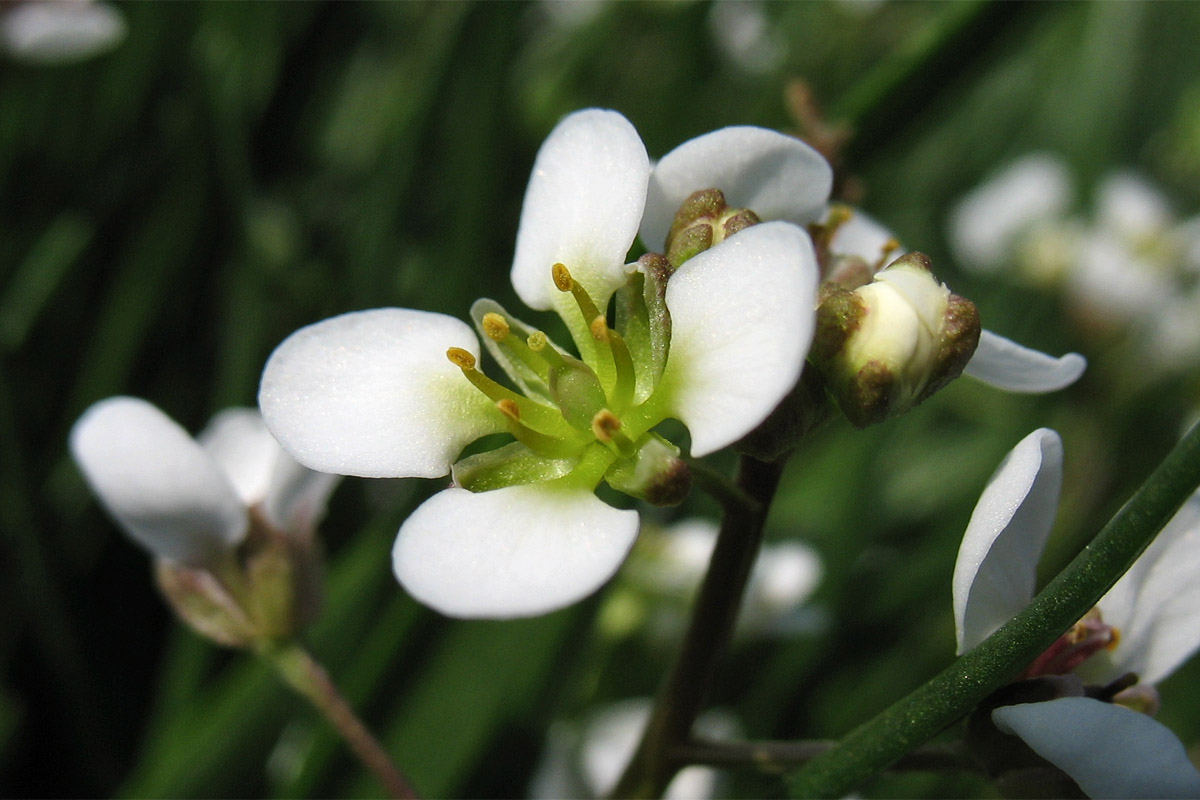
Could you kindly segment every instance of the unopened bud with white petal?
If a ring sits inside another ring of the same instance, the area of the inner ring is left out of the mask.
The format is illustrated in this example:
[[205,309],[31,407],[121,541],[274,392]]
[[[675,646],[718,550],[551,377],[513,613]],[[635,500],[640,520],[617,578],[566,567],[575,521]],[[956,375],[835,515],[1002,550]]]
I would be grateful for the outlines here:
[[713,188],[696,191],[684,201],[676,215],[666,240],[666,258],[673,267],[678,267],[689,259],[742,230],[761,221],[753,211],[728,207],[723,191]]
[[690,469],[677,447],[653,433],[648,433],[636,445],[636,451],[630,456],[618,460],[605,475],[606,482],[615,489],[658,506],[674,506],[680,504],[688,495],[692,482]]
[[817,322],[817,331],[810,357],[849,420],[860,428],[908,411],[959,375],[973,354],[981,332],[977,310],[971,302],[954,294],[932,276],[927,256],[913,252],[899,258],[875,275],[873,281],[852,291],[831,282],[823,287]]

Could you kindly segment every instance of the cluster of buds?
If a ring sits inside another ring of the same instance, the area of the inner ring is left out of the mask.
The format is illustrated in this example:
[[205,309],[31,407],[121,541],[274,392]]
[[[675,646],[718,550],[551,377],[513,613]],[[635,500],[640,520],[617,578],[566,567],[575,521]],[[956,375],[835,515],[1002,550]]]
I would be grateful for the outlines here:
[[856,282],[863,276],[859,270],[847,270],[842,280],[827,280],[820,289],[816,334],[809,357],[847,418],[857,427],[864,427],[908,411],[960,375],[976,350],[981,331],[978,313],[973,303],[953,293],[934,278],[928,257],[916,251],[895,259],[865,282]]

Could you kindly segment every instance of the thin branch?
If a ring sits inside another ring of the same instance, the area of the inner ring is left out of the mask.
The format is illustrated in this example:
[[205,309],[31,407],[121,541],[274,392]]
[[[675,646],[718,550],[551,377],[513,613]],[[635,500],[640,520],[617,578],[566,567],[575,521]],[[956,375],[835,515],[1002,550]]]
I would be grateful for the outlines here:
[[730,640],[747,581],[761,544],[766,515],[777,488],[783,467],[782,462],[767,463],[743,455],[739,462],[735,488],[753,502],[726,505],[722,523],[706,576],[697,595],[687,631],[672,669],[664,683],[640,745],[612,794],[616,797],[658,797],[683,763],[675,756],[678,746],[690,740],[691,729],[707,698],[718,661]]
[[993,691],[1016,678],[1020,671],[1093,607],[1130,566],[1200,484],[1200,423],[1192,428],[1139,489],[1077,557],[1024,609],[983,642],[917,689],[847,735],[838,746],[813,760],[790,778],[792,797],[842,797],[969,712]]
[[[682,763],[703,765],[721,768],[737,768],[752,767],[762,772],[781,774],[803,765],[834,748],[838,743],[834,740],[721,742],[698,739],[678,746],[673,752],[675,759]],[[947,744],[927,745],[908,753],[890,767],[890,771],[955,771],[982,772],[982,768],[972,759],[961,741]]]
[[311,702],[342,737],[355,754],[380,782],[388,795],[399,800],[414,800],[419,797],[412,786],[333,684],[326,671],[299,644],[292,643],[280,646],[261,647],[258,652],[273,665],[287,683]]

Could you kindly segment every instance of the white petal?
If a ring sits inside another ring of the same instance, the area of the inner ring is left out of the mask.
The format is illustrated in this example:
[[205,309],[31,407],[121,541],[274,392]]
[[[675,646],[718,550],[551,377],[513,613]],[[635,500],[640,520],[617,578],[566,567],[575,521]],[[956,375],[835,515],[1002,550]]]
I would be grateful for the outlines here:
[[785,222],[759,223],[686,262],[668,281],[665,300],[672,318],[672,338],[663,380],[671,412],[688,426],[692,439],[692,454],[699,457],[731,444],[759,425],[798,381],[812,337],[815,323],[814,303],[817,281],[817,265],[811,242],[804,230]]
[[661,249],[676,212],[687,197],[699,190],[717,188],[723,192],[730,207],[751,209],[763,220],[784,220],[803,225],[816,220],[822,214],[832,186],[832,169],[819,153],[799,139],[759,127],[738,126],[724,128],[688,141],[671,151],[656,164],[650,179],[641,231],[642,240],[651,251]]
[[116,9],[104,3],[75,1],[56,2],[28,2],[17,4],[5,10],[0,27],[0,38],[4,48],[19,59],[33,64],[48,65],[75,62],[107,51],[119,44],[126,34],[126,24]]
[[438,477],[445,474],[463,447],[482,435],[503,430],[503,422],[490,401],[445,356],[450,346],[467,350],[478,358],[479,344],[470,326],[449,316],[407,309],[377,309],[340,315],[295,331],[274,351],[265,367],[258,400],[267,425],[282,446],[303,464],[318,471],[365,477]]
[[563,263],[587,290],[600,308],[604,308],[611,293],[625,281],[624,260],[636,235],[644,204],[650,164],[642,141],[633,126],[618,112],[591,109],[568,115],[555,127],[537,154],[523,204],[511,277],[515,290],[527,306],[545,311],[570,298],[555,288],[550,271],[555,263]]
[[1070,353],[1058,358],[1027,348],[987,330],[982,330],[976,351],[962,373],[1003,390],[1020,393],[1045,393],[1059,390],[1072,384],[1081,377],[1086,367],[1086,358],[1076,353]]
[[1066,772],[1090,798],[1200,798],[1200,774],[1190,762],[1182,744],[1170,730],[1150,717],[1124,707],[1085,697],[1067,697],[1045,702],[1000,707],[991,712],[993,721],[1002,731],[1018,736],[1039,755]]
[[[590,717],[583,732],[581,760],[590,796],[601,797],[609,794],[632,756],[652,711],[652,701],[648,698],[630,698],[603,709]],[[668,786],[663,796],[668,800],[701,800],[715,796],[718,774],[713,768],[692,765],[681,770]],[[720,709],[707,711],[696,723],[696,732],[707,738],[734,738],[739,732],[738,722]]]
[[888,246],[898,242],[891,231],[862,211],[854,209],[850,218],[839,226],[830,242],[830,252],[846,256],[857,256],[872,265],[887,251],[892,260],[907,252],[902,248],[888,250]]
[[150,403],[136,398],[114,397],[91,406],[75,424],[70,435],[71,452],[93,491],[111,515],[133,539],[159,557],[194,566],[202,566],[222,550],[236,545],[245,534],[248,523],[246,510],[229,481],[208,454],[183,429]]
[[339,476],[312,471],[297,462],[283,450],[271,434],[257,409],[231,408],[217,414],[197,439],[224,471],[247,506],[260,506],[267,520],[284,532],[295,533],[309,533],[322,516],[328,496],[336,485]]
[[218,412],[196,439],[226,474],[246,506],[258,504],[265,499],[275,466],[275,460],[283,451],[267,429],[257,408],[231,408]]
[[1120,629],[1120,639],[1116,650],[1109,654],[1113,668],[1112,677],[1131,671],[1137,673],[1144,683],[1155,684],[1165,678],[1200,647],[1200,581],[1195,580],[1200,571],[1200,496],[1193,495],[1133,566],[1098,604],[1105,622]]
[[639,523],[637,512],[611,508],[588,490],[567,490],[542,484],[509,487],[476,494],[459,488],[445,489],[421,505],[401,527],[393,552],[393,564],[398,579],[415,598],[447,615],[461,617],[506,618],[538,615],[561,608],[591,594],[610,578],[624,560],[637,534]]
[[263,511],[268,521],[287,533],[298,535],[309,535],[324,516],[329,496],[337,486],[341,476],[308,469],[294,460],[285,452],[280,450],[267,494],[263,502]]
[[1165,196],[1155,187],[1138,174],[1131,172],[1118,172],[1106,176],[1097,191],[1096,214],[1098,226],[1128,240],[1144,240],[1150,237],[1160,237],[1172,223],[1174,216]]
[[1006,457],[988,482],[974,510],[958,552],[952,586],[958,654],[970,650],[1026,606],[1033,596],[1037,562],[1054,521],[1062,479],[1062,447],[1060,437],[1053,430],[1042,428],[1024,438]]
[[1069,173],[1064,165],[1055,157],[1044,154],[1033,154],[1020,159],[967,195],[952,212],[949,222],[949,238],[956,257],[966,267],[981,271],[994,271],[1013,255],[1012,249],[1017,237],[1038,223],[1051,219],[1065,211],[1071,199],[1072,190]]

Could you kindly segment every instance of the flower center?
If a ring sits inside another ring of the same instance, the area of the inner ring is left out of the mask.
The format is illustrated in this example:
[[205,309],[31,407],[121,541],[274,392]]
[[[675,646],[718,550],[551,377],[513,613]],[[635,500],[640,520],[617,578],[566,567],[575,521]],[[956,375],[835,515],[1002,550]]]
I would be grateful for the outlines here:
[[636,371],[628,346],[619,332],[611,328],[595,302],[564,264],[556,263],[551,271],[556,288],[572,296],[596,345],[594,358],[605,361],[603,373],[615,376],[608,387],[603,384],[592,366],[558,349],[540,329],[523,336],[514,329],[520,326],[498,311],[485,312],[479,324],[485,335],[546,382],[549,392],[544,398],[529,397],[501,385],[478,370],[474,356],[465,350],[450,348],[446,354],[470,382],[496,404],[513,436],[535,453],[555,459],[576,455],[586,446],[597,441],[618,455],[629,456],[635,452],[635,440],[649,427],[640,421],[631,432],[622,417],[635,408]]
[[1089,658],[1100,651],[1115,649],[1121,637],[1118,629],[1103,622],[1099,609],[1094,607],[1070,629],[1061,636],[1041,655],[1030,664],[1022,674],[1022,679],[1049,675],[1064,675],[1070,673]]

